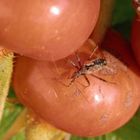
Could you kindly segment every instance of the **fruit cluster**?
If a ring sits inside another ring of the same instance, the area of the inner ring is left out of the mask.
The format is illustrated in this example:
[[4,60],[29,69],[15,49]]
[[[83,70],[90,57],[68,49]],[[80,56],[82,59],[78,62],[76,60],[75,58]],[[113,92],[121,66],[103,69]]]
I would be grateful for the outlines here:
[[117,32],[111,29],[108,30],[101,44],[97,44],[93,37],[89,37],[94,29],[98,19],[100,10],[100,0],[70,0],[72,1],[62,0],[57,1],[24,0],[19,1],[11,0],[0,0],[0,44],[6,48],[20,55],[16,55],[16,60],[13,78],[13,86],[17,96],[22,103],[46,121],[60,129],[67,131],[67,132],[81,136],[98,136],[112,131],[120,127],[128,121],[134,114],[139,107],[140,99],[140,77],[139,79],[140,72],[138,66],[140,63],[140,59],[139,55],[140,51],[140,27],[139,2],[134,0],[134,7],[136,7],[137,15],[133,22],[131,46],[134,51],[135,57],[138,63],[136,63],[131,51],[129,42],[128,42]]

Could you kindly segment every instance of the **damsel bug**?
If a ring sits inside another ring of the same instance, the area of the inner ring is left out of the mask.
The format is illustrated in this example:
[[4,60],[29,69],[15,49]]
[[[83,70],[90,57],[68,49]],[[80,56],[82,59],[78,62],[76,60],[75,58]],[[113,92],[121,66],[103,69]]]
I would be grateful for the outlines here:
[[[103,67],[107,65],[107,63],[106,59],[102,58],[97,58],[90,61],[88,62],[90,63],[84,64],[82,66],[80,58],[76,52],[76,57],[78,62],[78,66],[74,63],[71,61],[70,61],[73,66],[77,69],[77,71],[73,73],[70,79],[71,79],[71,83],[70,81],[69,86],[78,78],[81,76],[84,76],[88,84],[89,87],[90,83],[90,82],[86,75],[88,74],[96,78],[105,82],[109,82],[93,74],[93,72],[101,70]],[[97,47],[94,49],[94,53],[96,48],[97,50]]]

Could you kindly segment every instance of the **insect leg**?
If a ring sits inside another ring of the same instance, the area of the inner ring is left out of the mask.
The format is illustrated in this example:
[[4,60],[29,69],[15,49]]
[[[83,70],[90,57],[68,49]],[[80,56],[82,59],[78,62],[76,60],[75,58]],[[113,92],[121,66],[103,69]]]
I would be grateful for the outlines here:
[[92,76],[104,82],[109,82],[107,80],[103,79],[102,78],[97,76],[93,74],[89,74]]
[[75,80],[75,78],[72,78],[69,84],[68,85],[69,88],[74,82]]
[[112,84],[116,84],[116,83],[108,81],[104,79],[93,74],[89,74],[92,76],[104,82],[111,83]]
[[87,88],[89,85],[90,87],[90,82],[86,75],[83,75],[88,84]]

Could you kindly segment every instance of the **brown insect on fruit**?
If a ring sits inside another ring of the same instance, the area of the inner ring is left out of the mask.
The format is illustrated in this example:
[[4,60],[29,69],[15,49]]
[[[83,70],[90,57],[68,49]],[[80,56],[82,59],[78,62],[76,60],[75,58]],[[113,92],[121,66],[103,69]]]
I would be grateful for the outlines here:
[[[105,58],[96,58],[89,61],[88,63],[82,64],[79,56],[78,53],[75,53],[78,64],[77,66],[73,61],[70,61],[70,62],[77,70],[77,71],[73,73],[70,79],[71,79],[71,81],[68,86],[70,86],[75,80],[81,76],[85,76],[84,77],[86,80],[88,84],[89,87],[90,83],[90,82],[86,75],[90,75],[96,78],[105,82],[109,82],[104,79],[93,74],[93,72],[98,71],[102,69],[107,65],[107,62]],[[97,47],[99,46],[95,47],[91,55],[90,56],[91,59],[92,55],[94,55],[95,51],[99,48]]]

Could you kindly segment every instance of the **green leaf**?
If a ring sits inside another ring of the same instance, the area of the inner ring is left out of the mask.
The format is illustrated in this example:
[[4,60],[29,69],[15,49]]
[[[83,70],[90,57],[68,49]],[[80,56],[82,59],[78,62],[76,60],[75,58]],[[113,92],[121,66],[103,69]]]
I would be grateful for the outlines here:
[[25,140],[25,133],[24,129],[12,138],[10,139],[13,140]]
[[114,26],[118,24],[120,24],[127,21],[132,21],[132,17],[133,18],[135,13],[132,5],[132,0],[116,0],[116,2],[113,15],[112,24]]
[[114,28],[118,31],[127,39],[131,38],[130,37],[131,30],[131,26],[133,19],[135,15],[135,12],[132,4],[132,0],[116,0],[116,2],[113,14],[112,23],[113,28]]
[[6,103],[3,116],[2,121],[0,123],[0,140],[2,140],[3,137],[8,130],[12,125],[12,124],[16,119],[19,114],[20,114],[23,109],[24,108],[20,105],[15,105],[10,103]]

